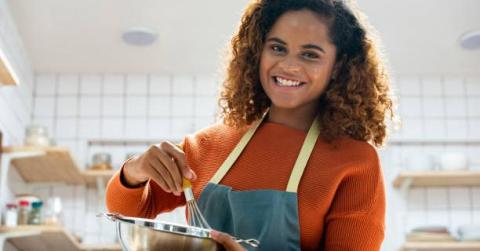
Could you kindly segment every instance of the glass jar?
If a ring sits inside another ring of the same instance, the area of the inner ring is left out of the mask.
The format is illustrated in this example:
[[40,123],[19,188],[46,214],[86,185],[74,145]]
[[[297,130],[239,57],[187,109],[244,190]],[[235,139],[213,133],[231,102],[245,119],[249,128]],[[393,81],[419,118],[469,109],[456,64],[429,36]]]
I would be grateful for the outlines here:
[[29,215],[28,220],[28,224],[34,225],[38,225],[42,224],[42,210],[43,202],[41,201],[34,201],[36,202],[32,202],[32,208]]
[[18,216],[17,205],[12,203],[10,203],[6,205],[5,218],[5,226],[9,227],[13,227],[17,226]]
[[45,126],[37,125],[31,125],[26,128],[26,130],[25,145],[30,146],[49,146],[50,144],[50,140],[48,136],[48,132],[46,127]]
[[29,209],[30,204],[29,201],[23,200],[22,199],[19,203],[18,218],[18,225],[24,225],[28,224],[29,215],[30,207]]
[[51,197],[47,199],[46,205],[44,213],[44,224],[49,225],[60,225],[63,223],[63,219],[62,202],[60,197]]

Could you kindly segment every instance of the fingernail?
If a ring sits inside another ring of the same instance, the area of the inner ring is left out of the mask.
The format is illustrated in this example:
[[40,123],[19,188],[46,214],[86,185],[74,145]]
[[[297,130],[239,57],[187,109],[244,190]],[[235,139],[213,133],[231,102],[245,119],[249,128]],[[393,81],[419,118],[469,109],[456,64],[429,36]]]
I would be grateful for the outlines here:
[[210,234],[212,238],[217,238],[218,236],[218,232],[214,230],[211,230]]
[[190,171],[188,171],[186,175],[186,178],[190,180],[193,178],[193,173]]

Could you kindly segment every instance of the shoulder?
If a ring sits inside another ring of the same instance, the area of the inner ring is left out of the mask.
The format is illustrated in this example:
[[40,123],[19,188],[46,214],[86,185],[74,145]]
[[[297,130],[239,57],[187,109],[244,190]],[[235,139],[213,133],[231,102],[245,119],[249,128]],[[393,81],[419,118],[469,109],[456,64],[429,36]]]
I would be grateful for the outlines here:
[[[329,143],[322,142],[326,145],[323,150],[328,152],[329,158],[332,161],[338,172],[348,176],[352,175],[365,174],[376,176],[381,176],[381,168],[380,161],[377,150],[374,146],[367,142],[361,141],[348,137],[341,137]],[[319,150],[322,151],[321,147]]]
[[199,144],[210,143],[215,143],[219,141],[227,141],[234,140],[242,136],[245,131],[245,128],[237,128],[226,125],[220,122],[214,124],[204,128],[192,134],[186,136],[185,140],[192,144],[195,143]]
[[237,143],[248,127],[242,128],[237,128],[226,125],[220,122],[218,122],[194,133],[186,136],[182,144],[184,150],[196,150],[200,149],[209,150],[217,148],[224,148]]
[[378,154],[376,148],[368,142],[358,140],[348,137],[344,137],[335,141],[344,154],[350,154],[351,158],[359,161],[365,161],[369,162],[378,160]]

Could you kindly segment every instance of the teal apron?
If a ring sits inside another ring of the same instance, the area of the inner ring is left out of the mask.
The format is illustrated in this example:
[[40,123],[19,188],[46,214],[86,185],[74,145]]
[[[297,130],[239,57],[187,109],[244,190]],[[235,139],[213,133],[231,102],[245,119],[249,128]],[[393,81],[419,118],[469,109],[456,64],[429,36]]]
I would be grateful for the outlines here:
[[219,184],[229,170],[240,155],[264,118],[249,129],[208,183],[206,187],[202,192],[198,201],[199,208],[212,228],[242,239],[256,239],[261,242],[258,248],[253,248],[245,245],[244,247],[250,250],[300,250],[300,235],[298,213],[297,191],[302,175],[319,134],[318,117],[314,120],[305,139],[290,176],[286,191],[268,190],[235,191],[230,187]]

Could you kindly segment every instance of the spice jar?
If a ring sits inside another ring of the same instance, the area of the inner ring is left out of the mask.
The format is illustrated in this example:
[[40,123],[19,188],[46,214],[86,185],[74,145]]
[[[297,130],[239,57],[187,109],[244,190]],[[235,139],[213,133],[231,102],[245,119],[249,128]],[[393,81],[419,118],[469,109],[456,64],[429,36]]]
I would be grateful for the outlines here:
[[35,225],[39,225],[42,224],[42,208],[43,204],[42,201],[36,201],[32,203],[32,208],[29,214],[28,223],[29,224]]
[[35,125],[31,125],[26,128],[26,130],[25,145],[30,146],[49,146],[50,144],[50,140],[48,136],[48,132],[46,127],[45,126]]
[[12,203],[8,203],[6,206],[5,217],[5,226],[9,227],[13,227],[17,226],[18,216],[17,205]]
[[21,200],[19,203],[18,218],[18,225],[24,225],[28,224],[29,215],[30,207],[29,209],[30,204],[29,202],[25,200]]
[[111,159],[111,155],[107,153],[97,153],[93,155],[92,162],[92,166],[89,168],[92,170],[112,170]]

